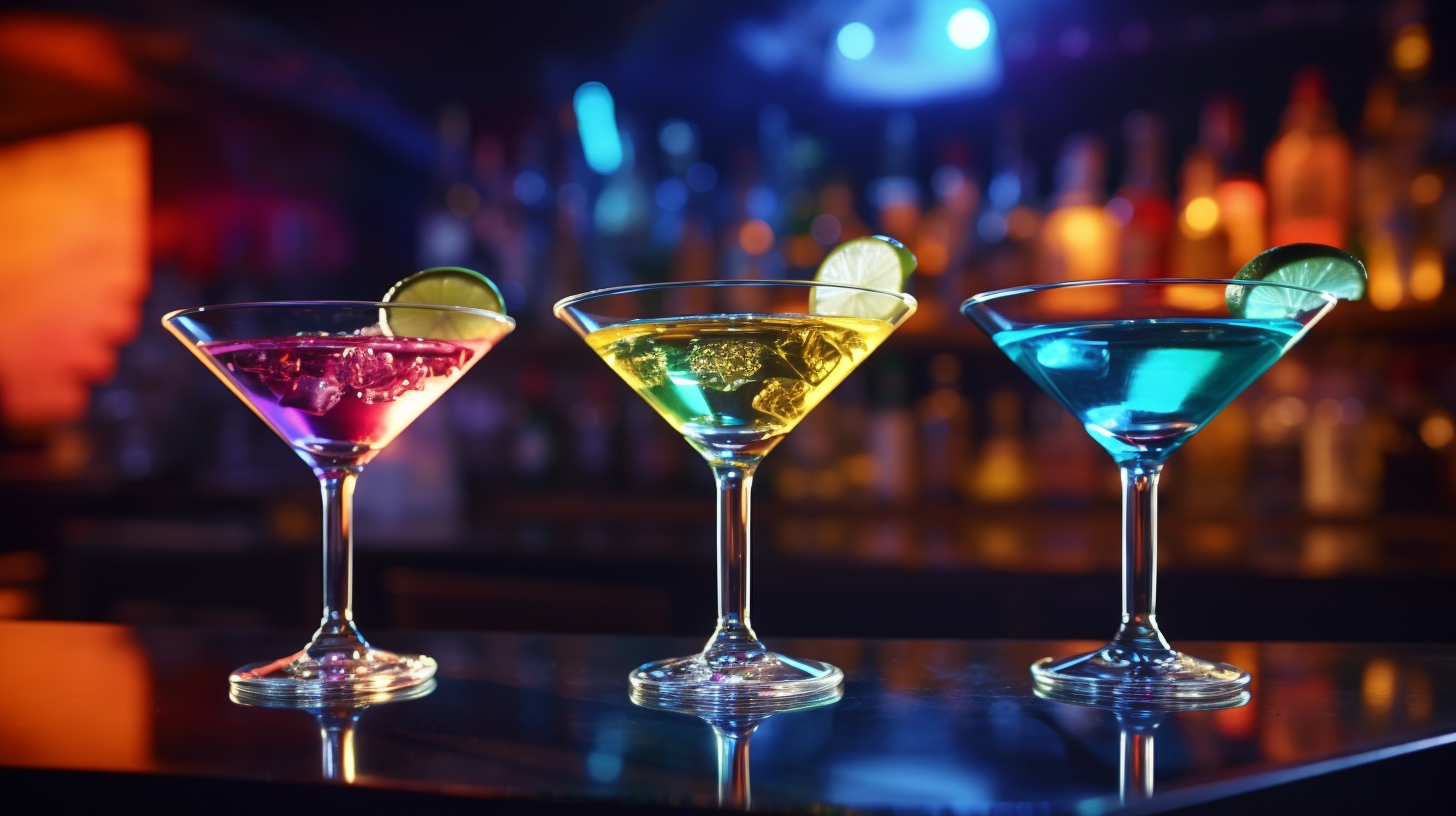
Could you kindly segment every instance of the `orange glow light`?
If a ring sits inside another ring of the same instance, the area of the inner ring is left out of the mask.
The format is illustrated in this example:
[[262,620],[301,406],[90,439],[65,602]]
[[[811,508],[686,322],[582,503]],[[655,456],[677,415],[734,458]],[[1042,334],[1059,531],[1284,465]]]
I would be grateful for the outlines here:
[[747,254],[756,256],[765,254],[772,249],[774,242],[774,234],[771,226],[762,220],[753,219],[745,222],[740,228],[738,235],[738,240],[741,247]]
[[1365,237],[1365,260],[1368,276],[1368,296],[1372,305],[1379,310],[1391,310],[1399,305],[1403,297],[1403,289],[1400,277],[1396,250],[1390,237],[1383,232],[1370,231]]
[[133,72],[114,35],[97,23],[38,15],[23,14],[0,18],[0,59],[37,71],[58,76],[76,83],[107,91],[121,91],[132,85],[134,80]]
[[21,687],[36,681],[24,671],[0,672],[0,764],[124,771],[145,771],[152,766],[153,699],[150,666],[143,650],[126,628],[111,625],[27,623],[0,628],[0,651],[32,666],[66,665],[67,670],[48,673],[45,694],[25,693]]
[[1235,178],[1219,183],[1214,196],[1219,208],[1220,218],[1229,239],[1230,268],[1236,269],[1267,248],[1266,228],[1267,198],[1261,185],[1255,180]]
[[813,267],[822,259],[825,253],[822,245],[811,235],[799,235],[789,240],[786,254],[790,265],[797,267]]
[[1440,199],[1443,191],[1443,184],[1441,179],[1435,172],[1425,172],[1413,179],[1409,189],[1410,196],[1413,202],[1419,205],[1425,206],[1433,204]]
[[1218,225],[1220,213],[1218,203],[1210,196],[1200,196],[1190,201],[1184,209],[1182,221],[1185,233],[1191,237],[1200,237],[1212,231]]
[[1401,28],[1392,46],[1391,63],[1401,73],[1409,75],[1420,75],[1428,65],[1431,57],[1431,44],[1426,27],[1418,23],[1412,23]]
[[89,385],[110,378],[116,363],[116,348],[135,336],[141,315],[139,307],[148,285],[148,136],[139,125],[120,124],[35,139],[0,148],[0,284],[6,296],[0,300],[0,418],[19,425],[45,425],[76,420],[88,409]]
[[1430,301],[1439,297],[1444,287],[1444,271],[1442,258],[1438,249],[1431,247],[1424,247],[1416,250],[1409,281],[1409,289],[1411,296],[1417,300]]
[[1449,415],[1443,412],[1438,412],[1430,415],[1423,420],[1419,427],[1419,435],[1423,442],[1432,449],[1440,449],[1451,443],[1452,439],[1456,437],[1456,426]]
[[915,249],[918,261],[917,269],[922,273],[929,276],[937,276],[945,272],[949,259],[949,255],[946,245],[942,241],[934,239],[923,239]]

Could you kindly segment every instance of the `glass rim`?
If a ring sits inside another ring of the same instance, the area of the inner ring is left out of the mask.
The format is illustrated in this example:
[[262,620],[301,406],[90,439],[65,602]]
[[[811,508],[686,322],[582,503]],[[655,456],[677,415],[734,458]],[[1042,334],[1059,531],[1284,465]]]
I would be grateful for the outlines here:
[[732,280],[715,279],[698,281],[680,281],[625,285],[591,290],[563,298],[553,306],[552,313],[559,318],[566,309],[591,299],[646,291],[680,289],[697,287],[712,288],[725,288],[737,286],[791,287],[829,287],[852,290],[894,297],[912,306],[917,306],[918,302],[911,294],[845,283],[798,280],[780,280],[758,279]]
[[517,325],[515,319],[503,313],[472,307],[452,305],[399,302],[330,300],[312,301],[255,301],[207,305],[174,310],[162,316],[162,323],[169,323],[178,318],[208,312],[249,309],[289,307],[304,308],[331,307],[345,307],[366,309],[393,308],[404,308],[425,309],[483,317],[507,324],[513,328]]
[[965,300],[960,307],[961,311],[996,300],[1019,295],[1054,289],[1100,286],[1134,286],[1141,285],[1152,286],[1166,284],[1192,284],[1234,286],[1266,286],[1298,291],[1319,296],[1328,304],[1338,303],[1339,298],[1325,291],[1278,281],[1167,277],[1163,278],[1120,278],[1067,281],[1004,288],[980,293]]

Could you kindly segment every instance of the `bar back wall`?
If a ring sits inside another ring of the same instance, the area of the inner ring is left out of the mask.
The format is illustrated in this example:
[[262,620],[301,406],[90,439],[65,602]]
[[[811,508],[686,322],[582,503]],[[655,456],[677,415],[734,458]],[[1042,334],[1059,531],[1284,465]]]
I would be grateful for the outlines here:
[[989,289],[1092,278],[1228,277],[1265,248],[1303,241],[1343,246],[1368,267],[1366,299],[1342,304],[1170,460],[1161,489],[1161,622],[1179,639],[1451,641],[1456,603],[1456,296],[1448,282],[1456,251],[1456,15],[1435,0],[1020,1],[556,2],[505,4],[119,1],[10,4],[0,19],[0,616],[146,623],[311,626],[318,612],[318,488],[299,459],[160,326],[163,313],[202,304],[282,300],[378,300],[397,281],[425,267],[468,266],[495,280],[517,327],[368,466],[357,493],[355,599],[375,628],[700,635],[714,612],[713,478],[697,453],[551,313],[554,302],[578,292],[623,284],[718,279],[810,279],[832,246],[871,233],[899,238],[919,260],[909,286],[919,310],[791,433],[758,470],[753,528],[755,617],[779,636],[1106,638],[1118,591],[1120,480],[1105,451],[958,311],[963,299]]

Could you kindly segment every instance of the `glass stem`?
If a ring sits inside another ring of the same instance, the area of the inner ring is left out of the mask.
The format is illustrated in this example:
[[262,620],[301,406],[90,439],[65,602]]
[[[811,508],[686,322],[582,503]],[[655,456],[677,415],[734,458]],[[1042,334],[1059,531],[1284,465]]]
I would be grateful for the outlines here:
[[1122,465],[1123,489],[1122,617],[1120,629],[1111,646],[1143,653],[1172,650],[1157,626],[1156,615],[1157,529],[1157,486],[1163,463],[1134,461]]
[[741,663],[762,658],[767,651],[758,640],[751,626],[749,608],[750,574],[750,493],[757,462],[749,463],[718,463],[713,466],[717,487],[717,523],[718,614],[716,630],[704,650],[703,657],[711,662]]
[[324,547],[323,582],[324,607],[320,626],[308,648],[309,654],[370,648],[356,628],[352,616],[353,496],[360,466],[344,466],[315,469],[321,488],[323,507],[323,543]]
[[729,808],[748,810],[751,806],[749,751],[750,736],[753,729],[729,729],[714,725],[718,754],[718,804],[720,808]]
[[322,747],[322,772],[325,779],[344,782],[351,784],[355,782],[355,764],[354,733],[359,713],[339,714],[330,712],[319,714],[319,723]]
[[1123,727],[1120,734],[1121,750],[1121,759],[1119,773],[1119,798],[1123,804],[1145,800],[1154,794],[1154,761],[1155,755],[1154,742],[1155,738],[1154,727]]

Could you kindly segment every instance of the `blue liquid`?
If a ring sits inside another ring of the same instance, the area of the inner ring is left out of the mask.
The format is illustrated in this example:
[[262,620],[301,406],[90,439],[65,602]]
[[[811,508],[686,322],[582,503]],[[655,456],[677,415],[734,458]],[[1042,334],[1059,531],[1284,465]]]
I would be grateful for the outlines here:
[[1081,421],[1089,433],[1119,461],[1161,462],[1209,421],[1290,348],[1304,327],[1292,320],[1173,318],[1056,324],[997,333],[993,340],[1012,360]]

